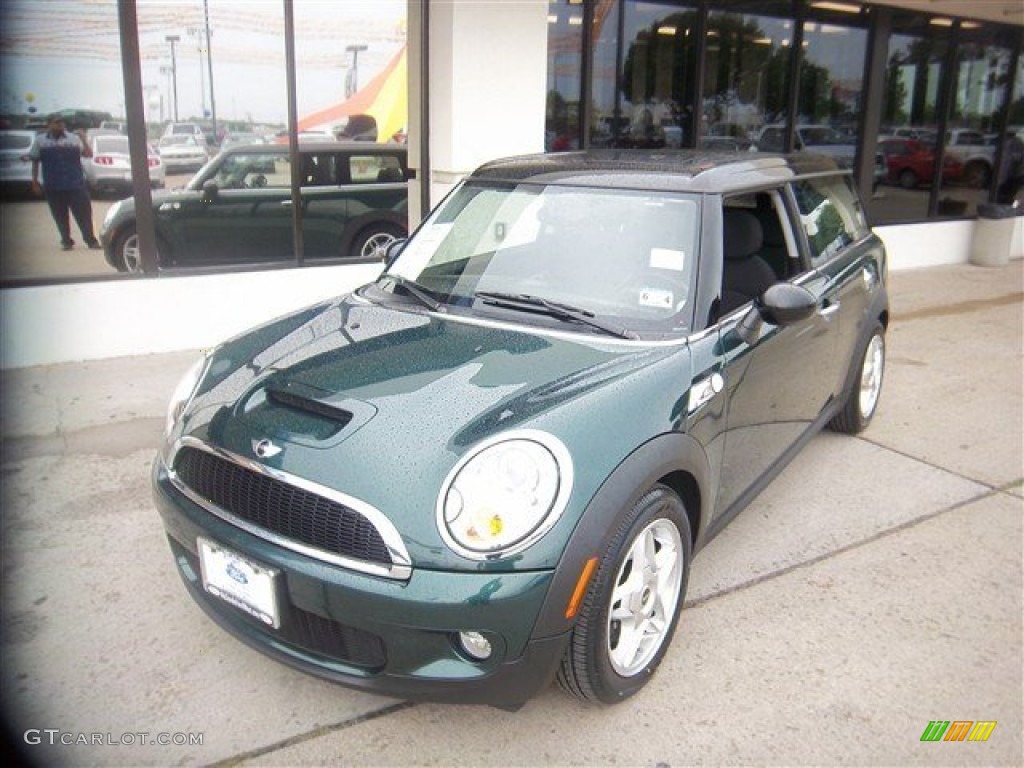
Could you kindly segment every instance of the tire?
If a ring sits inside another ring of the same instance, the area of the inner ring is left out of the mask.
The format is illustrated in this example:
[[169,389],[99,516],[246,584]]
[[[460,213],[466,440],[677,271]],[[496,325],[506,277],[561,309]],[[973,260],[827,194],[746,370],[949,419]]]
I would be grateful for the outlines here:
[[856,377],[842,409],[829,423],[829,428],[834,431],[849,434],[856,434],[864,430],[869,424],[877,409],[884,375],[885,361],[885,332],[882,324],[877,322],[860,354]]
[[[130,224],[124,228],[115,239],[113,248],[114,264],[118,271],[132,273],[142,273],[142,267],[138,238],[134,224]],[[165,244],[157,237],[158,264],[162,263],[161,258],[162,253],[166,250]]]
[[690,524],[680,497],[665,486],[657,485],[642,496],[630,510],[623,516],[607,550],[602,557],[581,608],[557,676],[560,688],[583,700],[615,704],[644,688],[656,670],[669,646],[679,619],[686,590],[691,550]]
[[375,258],[383,262],[387,249],[394,241],[406,237],[406,232],[398,226],[387,222],[379,222],[360,231],[353,242],[350,255],[361,258]]
[[901,187],[905,189],[916,189],[920,182],[920,180],[916,172],[908,168],[900,172],[898,179]]

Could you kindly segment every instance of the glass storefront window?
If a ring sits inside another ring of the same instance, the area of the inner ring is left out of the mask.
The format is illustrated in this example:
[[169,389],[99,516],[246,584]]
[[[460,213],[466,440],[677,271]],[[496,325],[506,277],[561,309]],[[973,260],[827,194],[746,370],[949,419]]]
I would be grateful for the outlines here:
[[798,91],[798,109],[794,149],[814,151],[832,156],[840,166],[853,168],[859,140],[859,120],[862,109],[863,77],[867,44],[867,30],[831,21],[808,20],[804,24]]
[[1002,160],[997,177],[997,203],[1010,204],[1016,200],[1024,206],[1024,54],[1018,60],[1018,62],[1012,97],[1007,109],[1006,129],[1004,133],[1004,143]]
[[584,10],[581,0],[550,0],[548,11],[548,55],[547,96],[544,145],[546,151],[563,151],[580,148],[580,111],[582,95],[583,23]]
[[614,125],[613,144],[622,147],[654,148],[692,146],[693,138],[690,134],[693,121],[693,108],[698,92],[694,76],[696,69],[698,10],[680,2],[672,5],[647,2],[626,4],[624,31],[625,50],[620,83],[621,101],[621,122]]
[[[884,160],[885,173],[879,193],[868,203],[874,224],[885,224],[920,220],[928,217],[930,193],[935,173],[939,94],[942,80],[942,69],[949,43],[946,35],[929,29],[925,17],[897,17],[894,21],[894,31],[889,40],[882,118],[877,147]],[[948,157],[944,163],[942,174],[947,178],[958,176],[962,170]]]
[[[177,210],[192,200],[164,197],[165,191],[184,187],[201,165],[218,153],[223,143],[287,142],[287,99],[284,15],[280,3],[253,3],[242,9],[235,0],[137,0],[138,53],[147,143],[154,148],[148,165],[157,216],[157,244],[162,266],[169,266],[163,254],[211,252],[211,240],[185,241],[183,231],[160,220],[165,204]],[[65,112],[67,128],[88,130],[100,157],[82,162],[92,190],[92,223],[97,235],[106,219],[133,220],[132,193],[140,188],[123,153],[127,122],[118,10],[115,0],[65,4],[56,16],[47,3],[8,0],[1,32],[2,128],[37,133],[49,112]],[[338,110],[343,101],[370,83],[394,61],[400,61],[405,41],[405,0],[353,0],[338,4],[302,2],[294,3],[297,101],[301,138],[332,140],[353,122]],[[73,249],[61,250],[56,226],[42,197],[28,195],[24,182],[16,195],[5,195],[0,205],[0,279],[6,283],[111,277],[138,268],[138,248],[134,222],[110,237],[110,264],[102,250],[89,248],[72,219]],[[259,244],[274,242],[274,252],[260,259],[295,264],[291,216],[275,216],[274,233]],[[405,135],[404,99],[372,135],[384,141]],[[246,248],[230,264],[250,268],[257,262]],[[334,248],[331,257],[348,257],[347,249]],[[379,93],[396,93],[387,80]],[[222,235],[223,229],[206,225],[206,231]],[[184,261],[175,257],[170,265],[176,268]],[[352,138],[372,138],[365,132]]]
[[766,145],[778,143],[777,150],[782,148],[783,132],[787,116],[788,77],[794,26],[793,19],[741,13],[744,5],[765,8],[770,4],[759,2],[740,5],[733,11],[711,11],[708,19],[700,147],[712,149],[747,150],[761,139]]
[[995,178],[995,161],[999,137],[1000,119],[1005,103],[1012,55],[1009,49],[998,46],[973,42],[961,42],[958,47],[955,67],[953,96],[945,138],[945,162],[952,162],[959,171],[954,175],[942,175],[937,215],[952,217],[974,215],[978,204],[986,202]]
[[620,94],[618,88],[618,49],[620,10],[619,0],[596,0],[592,27],[592,54],[591,99],[592,107],[589,142],[590,146],[600,147],[612,145],[618,136],[628,132],[628,118],[623,117]]

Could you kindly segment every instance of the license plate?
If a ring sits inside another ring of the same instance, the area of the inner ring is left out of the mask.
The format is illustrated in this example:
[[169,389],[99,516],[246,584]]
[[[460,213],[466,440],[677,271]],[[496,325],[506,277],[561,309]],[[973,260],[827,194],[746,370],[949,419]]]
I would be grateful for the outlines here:
[[279,627],[280,621],[277,599],[276,581],[279,571],[255,564],[241,555],[203,538],[197,538],[203,587],[206,591],[254,617],[268,626],[275,628]]

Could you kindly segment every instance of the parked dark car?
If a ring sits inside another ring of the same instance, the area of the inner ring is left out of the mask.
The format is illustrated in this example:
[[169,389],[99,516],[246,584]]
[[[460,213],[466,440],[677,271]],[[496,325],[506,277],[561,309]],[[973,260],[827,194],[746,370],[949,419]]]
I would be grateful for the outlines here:
[[[896,137],[881,140],[878,145],[879,151],[885,156],[888,180],[906,189],[915,189],[923,183],[931,184],[934,174],[935,155],[934,144],[920,139]],[[943,159],[943,182],[957,179],[963,174],[963,166],[955,156],[947,153]]]
[[[821,427],[859,433],[875,415],[882,383],[888,310],[885,248],[868,226],[850,176],[824,156],[606,150],[513,158],[486,164],[463,181],[425,221],[374,283],[239,335],[204,355],[181,382],[170,403],[164,444],[153,466],[154,495],[178,570],[194,600],[227,631],[273,658],[345,685],[398,697],[518,707],[554,679],[579,698],[614,704],[642,689],[661,662],[680,619],[691,558],[768,484]],[[821,515],[835,512],[823,496]]]
[[[288,146],[261,144],[233,147],[222,152],[199,171],[183,190],[153,193],[160,268],[256,263],[293,258],[291,166]],[[304,255],[307,259],[350,257],[380,259],[386,246],[407,234],[406,150],[403,146],[332,142],[301,144],[301,187]],[[140,265],[134,201],[129,198],[111,206],[99,234],[108,263],[122,271],[137,271]]]

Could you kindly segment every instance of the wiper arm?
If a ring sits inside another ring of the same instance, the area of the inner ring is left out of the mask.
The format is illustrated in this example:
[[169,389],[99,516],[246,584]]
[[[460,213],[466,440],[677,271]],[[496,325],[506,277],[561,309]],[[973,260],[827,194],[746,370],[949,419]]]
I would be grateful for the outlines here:
[[414,281],[408,278],[395,274],[386,273],[379,278],[379,280],[390,280],[393,285],[402,287],[407,293],[432,310],[438,312],[446,312],[444,304],[431,296],[424,288]]
[[533,295],[497,292],[482,291],[474,293],[474,298],[486,304],[506,308],[537,312],[566,321],[579,323],[619,338],[632,339],[640,338],[636,333],[625,328],[597,319],[593,312]]

